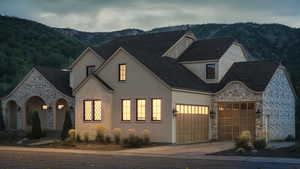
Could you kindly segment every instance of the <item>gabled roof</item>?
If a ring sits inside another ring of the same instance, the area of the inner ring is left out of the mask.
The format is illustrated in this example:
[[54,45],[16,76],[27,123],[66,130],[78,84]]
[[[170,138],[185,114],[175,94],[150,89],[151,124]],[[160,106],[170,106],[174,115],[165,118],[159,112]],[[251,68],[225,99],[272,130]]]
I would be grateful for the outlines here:
[[61,69],[46,67],[39,66],[35,66],[36,70],[38,70],[53,86],[60,91],[68,96],[71,96],[72,98],[72,90],[69,85],[69,72],[65,71],[62,71]]
[[123,48],[132,55],[140,62],[142,63],[156,75],[162,80],[170,86],[174,88],[189,89],[204,91],[206,92],[209,91],[209,86],[203,81],[175,60],[169,57],[162,57],[162,55],[178,41],[182,37],[188,32],[184,31],[173,31],[171,32],[167,32],[153,33],[140,35],[130,36],[119,38],[108,43],[98,48],[93,48],[100,55],[108,59],[115,51],[121,47]]
[[212,85],[212,87],[213,91],[217,91],[221,89],[226,86],[229,82],[234,81],[239,81],[243,83],[249,88],[255,91],[259,91],[260,92],[264,91],[276,70],[279,67],[280,63],[272,61],[252,61],[248,62],[237,62],[232,65],[232,66],[225,75],[220,83],[216,85]]
[[104,80],[100,78],[97,74],[93,73],[92,76],[93,76],[100,82],[108,89],[113,91],[113,88],[108,85]]
[[228,49],[235,41],[233,38],[217,38],[213,39],[209,39],[199,40],[193,43],[178,59],[179,62],[189,61],[193,61],[212,60],[217,60],[221,58]]

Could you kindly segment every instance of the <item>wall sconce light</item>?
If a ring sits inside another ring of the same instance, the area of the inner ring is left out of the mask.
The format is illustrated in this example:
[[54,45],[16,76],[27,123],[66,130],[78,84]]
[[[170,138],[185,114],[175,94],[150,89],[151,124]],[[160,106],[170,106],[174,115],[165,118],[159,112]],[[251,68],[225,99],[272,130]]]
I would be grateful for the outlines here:
[[72,106],[70,106],[70,110],[73,110],[75,108]]
[[213,111],[210,111],[210,115],[211,119],[214,119],[215,118],[215,114],[217,114]]
[[256,112],[257,115],[260,115],[262,112],[258,109]]
[[173,116],[176,117],[178,111],[175,109],[173,109]]
[[48,105],[42,105],[41,109],[44,110],[48,110],[49,109]]
[[57,109],[61,110],[65,107],[64,106],[63,104],[59,104],[58,106],[57,104]]
[[21,107],[19,105],[17,110],[20,111],[21,111]]

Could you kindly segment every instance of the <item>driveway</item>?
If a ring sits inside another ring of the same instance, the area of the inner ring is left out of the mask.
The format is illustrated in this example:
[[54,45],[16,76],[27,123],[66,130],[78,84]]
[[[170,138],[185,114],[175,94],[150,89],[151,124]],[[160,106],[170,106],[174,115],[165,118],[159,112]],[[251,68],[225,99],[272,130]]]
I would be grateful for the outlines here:
[[170,145],[162,146],[147,148],[125,150],[123,150],[122,153],[130,153],[143,154],[162,155],[170,156],[187,155],[203,155],[222,151],[234,148],[234,143],[232,142],[210,142],[208,143],[195,144],[183,145]]

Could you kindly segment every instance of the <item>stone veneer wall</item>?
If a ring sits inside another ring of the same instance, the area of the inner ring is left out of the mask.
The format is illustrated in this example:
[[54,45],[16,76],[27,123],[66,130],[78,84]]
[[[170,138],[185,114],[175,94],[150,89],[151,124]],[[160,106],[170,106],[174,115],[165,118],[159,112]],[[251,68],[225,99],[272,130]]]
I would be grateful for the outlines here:
[[267,125],[268,135],[269,140],[280,140],[284,139],[289,135],[295,136],[295,97],[286,75],[284,68],[279,68],[275,73],[272,78],[263,94],[263,106],[264,120]]
[[33,68],[33,69],[25,78],[27,77],[22,85],[17,88],[11,95],[2,100],[3,113],[4,121],[7,127],[9,116],[7,111],[6,113],[6,106],[9,101],[15,101],[20,109],[17,113],[17,129],[24,129],[25,127],[24,121],[25,123],[26,101],[34,96],[37,96],[43,99],[43,100],[47,105],[51,105],[52,109],[47,111],[48,117],[47,125],[48,129],[54,129],[54,121],[53,123],[55,109],[57,100],[61,99],[65,99],[68,103],[69,107],[72,106],[73,108],[70,112],[72,120],[74,121],[74,98],[65,95],[54,87],[51,83],[42,76],[37,70]]
[[[255,92],[248,89],[245,85],[240,82],[231,82],[221,90],[214,95],[213,102],[214,112],[216,113],[215,117],[211,122],[211,129],[212,139],[218,139],[218,107],[217,102],[228,102],[255,101],[256,103],[256,107],[257,109],[261,108],[262,102],[262,94],[258,92]],[[258,115],[256,121],[256,136],[260,135],[264,132],[263,129],[262,116]]]

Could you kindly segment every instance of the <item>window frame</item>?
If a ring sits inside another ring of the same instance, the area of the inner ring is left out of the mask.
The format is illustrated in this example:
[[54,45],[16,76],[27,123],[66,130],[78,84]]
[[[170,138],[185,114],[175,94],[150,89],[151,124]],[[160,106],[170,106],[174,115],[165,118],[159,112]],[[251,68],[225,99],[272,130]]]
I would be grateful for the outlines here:
[[[131,113],[131,99],[125,99],[121,99],[121,121],[122,121],[126,122],[131,121],[132,118]],[[124,115],[123,117],[124,113],[123,102],[124,101],[128,100],[127,101],[129,100],[130,102],[130,110],[129,115],[130,113],[130,119],[129,120],[125,120],[123,119]]]
[[[146,121],[147,109],[147,99],[143,98],[137,98],[135,104],[136,102],[136,121]],[[139,120],[138,117],[139,119],[138,112],[139,114],[138,109],[139,111],[138,106],[138,101],[140,100],[144,100],[145,102],[145,109],[144,107],[145,111],[145,119],[143,120]]]
[[[151,121],[161,121],[162,119],[162,98],[151,98]],[[154,116],[153,111],[153,100],[160,100],[160,104],[161,102],[160,107],[160,120],[154,120],[153,116],[154,118],[153,114]]]
[[[119,74],[118,79],[120,82],[123,82],[127,80],[127,64],[123,63],[121,64],[119,64],[119,68],[118,73]],[[121,66],[125,66],[125,79],[123,80],[121,80]]]
[[[101,99],[87,99],[83,100],[83,121],[86,122],[101,121],[102,121],[103,117],[102,114],[103,116],[103,110],[102,112],[103,108],[102,101]],[[93,119],[89,120],[87,120],[85,119],[86,115],[85,117],[86,113],[86,108],[85,110],[86,105],[85,107],[87,101],[91,101],[92,103],[92,113],[91,111],[92,115],[91,118]],[[95,101],[99,101],[101,102],[101,106],[100,115],[101,119],[99,120],[95,120]]]
[[[208,63],[210,64],[206,64],[206,70],[205,68],[206,76],[206,80],[215,80],[216,78],[216,63]],[[210,65],[214,65],[214,73],[210,73],[208,75],[208,70],[209,66],[212,66]],[[212,75],[213,74],[213,78],[208,77],[211,75]]]
[[91,73],[95,72],[96,68],[96,66],[94,65],[87,65],[86,68],[86,76],[87,78],[90,74],[89,73],[89,68],[94,68],[94,71]]

